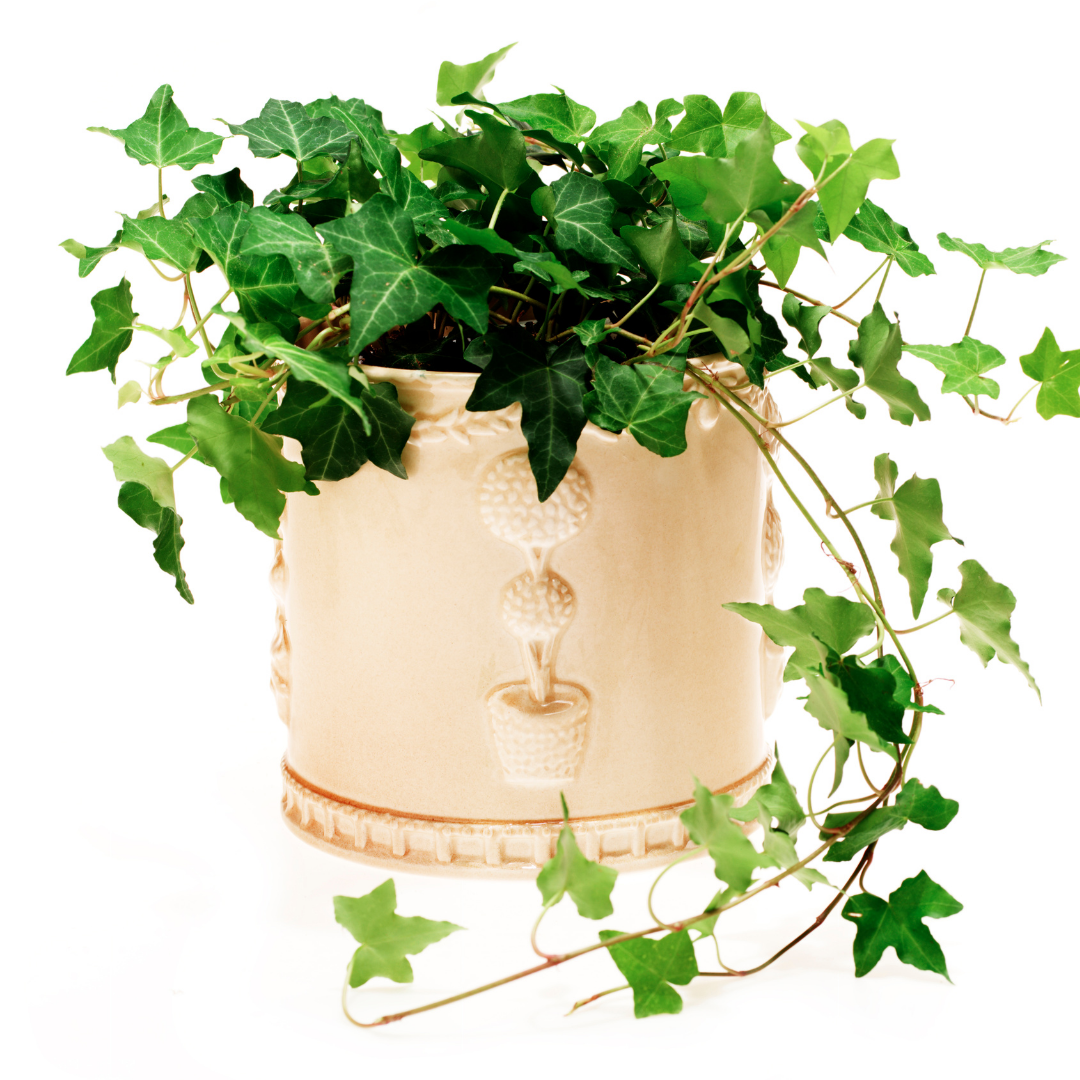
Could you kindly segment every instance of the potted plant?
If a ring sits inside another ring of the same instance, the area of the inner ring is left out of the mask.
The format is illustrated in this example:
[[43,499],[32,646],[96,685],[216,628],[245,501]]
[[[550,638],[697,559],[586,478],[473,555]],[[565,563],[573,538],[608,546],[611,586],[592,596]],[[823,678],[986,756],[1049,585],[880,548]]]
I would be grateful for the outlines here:
[[[978,416],[1009,424],[1015,415],[986,410],[1002,354],[969,335],[987,270],[1040,275],[1062,258],[1039,245],[997,252],[941,234],[940,244],[982,268],[966,334],[955,345],[908,344],[880,301],[893,265],[914,278],[936,272],[907,230],[867,197],[870,184],[900,176],[889,139],[853,145],[844,124],[801,125],[802,182],[787,178],[773,160],[775,145],[791,138],[751,93],[634,104],[606,123],[560,90],[494,104],[482,93],[504,51],[440,70],[437,103],[458,113],[398,134],[362,99],[270,100],[254,119],[226,125],[258,157],[290,159],[281,186],[257,202],[238,170],[195,177],[196,194],[168,217],[163,170],[210,165],[224,138],[190,126],[163,85],[139,121],[107,132],[157,175],[157,201],[98,249],[66,240],[83,276],[120,247],[140,252],[183,288],[184,314],[172,328],[140,324],[126,279],[94,296],[94,327],[67,370],[114,372],[137,330],[159,337],[170,351],[118,396],[184,411],[149,439],[182,456],[171,465],[124,438],[107,447],[124,512],[154,533],[154,557],[190,603],[171,474],[191,458],[220,473],[222,498],[278,544],[272,578],[280,599],[272,681],[288,731],[284,816],[304,838],[340,853],[417,867],[537,872],[546,910],[568,891],[586,917],[607,915],[614,869],[707,848],[725,888],[689,918],[602,940],[634,991],[637,1015],[679,1009],[677,985],[699,973],[689,933],[711,937],[719,913],[791,875],[808,887],[828,880],[810,862],[859,860],[826,915],[860,879],[880,836],[909,822],[939,830],[957,807],[909,769],[930,706],[901,636],[955,614],[961,638],[985,663],[996,654],[1036,686],[1009,632],[1014,597],[972,558],[939,597],[945,612],[920,624],[936,544],[951,541],[936,480],[900,477],[888,453],[864,469],[878,493],[846,511],[831,497],[829,481],[797,451],[768,391],[773,378],[798,379],[818,398],[805,415],[839,403],[859,421],[876,398],[901,425],[930,420],[930,409],[899,365],[929,361]],[[806,709],[828,734],[834,794],[858,762],[870,793],[806,812],[765,742],[762,724],[783,679],[806,683]],[[921,873],[884,900],[866,893],[846,899],[860,975],[892,944],[904,961],[946,972],[922,919],[960,910],[949,893]],[[783,551],[772,487],[781,487],[850,579],[854,600],[808,588],[801,606],[782,612],[769,603]],[[412,977],[406,958],[455,928],[414,919],[392,958],[373,944],[396,917],[392,883],[361,899],[337,898],[337,916],[361,941],[347,981]],[[842,237],[884,257],[877,270],[842,302],[824,304],[789,285],[804,248],[819,258]],[[1080,415],[1080,362],[1046,331],[1022,363],[1041,416]],[[852,514],[863,508],[896,524],[892,546],[917,625],[896,629]],[[830,316],[854,328],[846,362],[821,357],[820,322]],[[787,469],[805,473],[825,502],[817,516],[794,493]],[[879,275],[877,297],[859,321],[843,309]],[[809,812],[822,843],[800,858],[794,841]],[[665,954],[668,975],[649,982],[647,954]],[[178,393],[173,365],[200,352]],[[224,279],[221,298],[200,284],[217,269]],[[542,953],[540,969],[581,954]],[[763,300],[782,295],[781,325]],[[744,834],[755,822],[763,831],[760,850]]]

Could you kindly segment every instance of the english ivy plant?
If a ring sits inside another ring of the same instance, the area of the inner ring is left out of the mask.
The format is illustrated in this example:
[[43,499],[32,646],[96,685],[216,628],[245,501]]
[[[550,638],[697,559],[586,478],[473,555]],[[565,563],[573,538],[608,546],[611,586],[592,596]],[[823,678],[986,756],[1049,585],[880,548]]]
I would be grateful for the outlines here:
[[[1040,276],[1063,258],[1041,243],[997,251],[940,232],[940,248],[972,260],[980,272],[969,317],[959,342],[909,344],[880,301],[892,267],[916,279],[937,272],[909,231],[867,194],[900,174],[890,139],[855,142],[841,122],[802,123],[795,150],[807,173],[791,180],[774,161],[775,146],[796,136],[772,120],[753,92],[634,103],[606,122],[560,89],[493,104],[482,92],[509,46],[470,64],[441,66],[435,103],[458,111],[399,134],[364,100],[333,96],[306,103],[270,99],[256,116],[213,134],[189,125],[167,84],[154,93],[144,115],[122,128],[103,127],[148,174],[157,198],[99,247],[64,240],[83,277],[125,248],[183,291],[183,314],[172,327],[141,323],[126,277],[94,295],[91,334],[74,352],[67,373],[115,371],[129,348],[145,356],[146,378],[121,384],[117,401],[180,409],[148,441],[181,456],[172,465],[124,437],[103,449],[119,484],[119,509],[154,534],[153,557],[191,603],[172,474],[191,459],[219,473],[222,498],[265,534],[276,538],[287,492],[320,493],[317,485],[377,467],[407,479],[402,456],[413,422],[390,383],[369,378],[372,366],[476,373],[469,409],[484,412],[518,403],[539,498],[545,501],[565,476],[586,423],[629,435],[660,457],[682,454],[689,407],[705,394],[739,423],[851,585],[852,600],[810,587],[797,607],[728,603],[790,653],[783,678],[805,684],[804,709],[826,735],[803,801],[780,765],[744,807],[698,784],[682,817],[693,847],[712,859],[720,888],[677,920],[660,920],[649,896],[650,925],[632,932],[604,930],[588,948],[549,954],[538,945],[539,918],[567,895],[588,920],[609,917],[616,871],[584,857],[567,822],[537,880],[543,903],[531,939],[541,963],[476,989],[366,1023],[358,1026],[385,1025],[605,949],[624,982],[576,1004],[629,988],[636,1017],[681,1011],[680,988],[699,978],[745,977],[777,961],[837,908],[854,925],[855,974],[863,977],[891,947],[900,961],[948,977],[944,955],[925,920],[952,916],[962,905],[923,871],[878,897],[864,883],[877,843],[908,826],[941,831],[959,805],[913,775],[912,764],[931,706],[903,638],[949,616],[984,666],[995,656],[1039,690],[1011,634],[1014,594],[971,557],[960,565],[960,581],[935,593],[944,612],[897,630],[854,515],[863,508],[895,526],[890,546],[917,621],[929,594],[935,544],[953,544],[938,480],[908,474],[888,453],[846,466],[865,480],[867,500],[845,511],[788,437],[788,427],[839,401],[859,421],[875,396],[894,422],[929,422],[931,410],[908,375],[917,362],[932,364],[974,415],[1009,425],[1032,390],[1039,417],[1080,416],[1080,349],[1064,351],[1049,328],[1017,362],[970,334],[988,270]],[[411,957],[460,927],[398,913],[394,883],[389,880],[363,898],[336,897],[335,917],[358,940],[342,994],[376,977],[412,981]],[[787,879],[834,893],[809,928],[747,970],[732,969],[721,960],[722,914]],[[805,250],[819,259],[836,243],[853,243],[885,258],[851,295],[829,305],[789,285]],[[257,199],[238,169],[194,175],[195,194],[169,216],[165,170],[211,166],[226,137],[245,139],[252,156],[281,160],[281,186]],[[802,416],[770,423],[739,392],[781,377],[826,398]],[[1034,381],[1008,413],[984,410],[1002,391],[990,374],[1012,364]],[[772,448],[779,445],[825,500],[821,521],[797,497]],[[846,357],[821,356],[825,320],[852,327]],[[703,358],[730,359],[745,373],[741,387],[720,382]],[[843,310],[880,274],[876,297],[860,320]],[[828,806],[813,800],[826,761],[831,775]],[[302,465],[282,456],[282,435],[299,441]],[[826,875],[836,862],[855,865],[839,885]],[[785,331],[763,301],[776,293]]]

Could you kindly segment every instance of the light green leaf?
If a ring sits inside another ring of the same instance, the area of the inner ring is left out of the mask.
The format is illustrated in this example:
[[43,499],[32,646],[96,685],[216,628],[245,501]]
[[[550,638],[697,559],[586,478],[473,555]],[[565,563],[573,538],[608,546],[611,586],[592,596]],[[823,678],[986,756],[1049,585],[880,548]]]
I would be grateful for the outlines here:
[[134,380],[130,380],[120,387],[118,393],[118,409],[123,407],[125,404],[138,402],[142,395],[142,388],[138,381]]
[[777,822],[775,827],[794,838],[807,819],[794,788],[782,767],[777,749],[775,753],[775,763],[769,783],[758,788],[749,802],[742,807],[732,810],[729,815],[733,820],[747,822],[756,820],[771,827],[773,819]]
[[641,163],[642,152],[646,146],[657,146],[667,141],[672,131],[669,120],[659,118],[654,122],[645,102],[639,101],[623,110],[619,118],[600,125],[592,132],[589,142],[597,151],[601,159],[607,166],[609,178],[620,180],[625,180],[631,177]]
[[175,500],[171,468],[163,459],[146,455],[130,436],[125,436],[101,449],[112,465],[116,479],[121,482],[134,481],[145,487],[159,505],[175,510]]
[[[797,213],[768,240],[761,249],[764,261],[781,286],[786,285],[797,264],[802,248],[809,248],[822,257],[826,258],[814,225],[819,208],[817,202],[810,202]],[[769,231],[775,223],[764,210],[757,210],[748,215],[749,220],[761,226],[764,231]]]
[[866,198],[842,235],[857,242],[870,251],[890,256],[906,274],[913,277],[936,273],[933,265],[912,239],[907,228],[897,223],[882,209]]
[[564,824],[559,834],[555,857],[547,862],[537,876],[537,885],[541,893],[545,908],[555,906],[568,892],[575,904],[580,915],[590,919],[603,919],[614,912],[610,897],[617,875],[616,869],[592,862],[583,855],[569,826]]
[[352,136],[346,126],[335,118],[326,116],[311,117],[300,102],[272,99],[266,102],[258,116],[242,124],[227,124],[233,134],[247,136],[251,153],[257,157],[269,158],[285,154],[300,162],[321,154],[345,154]]
[[1015,273],[1041,276],[1054,264],[1065,260],[1065,256],[1041,250],[1045,245],[1054,241],[1048,240],[1026,248],[1010,248],[997,252],[989,251],[983,244],[966,242],[959,238],[951,237],[944,233],[939,233],[937,238],[941,247],[948,251],[963,253],[974,260],[981,269],[1008,269]]
[[[802,675],[810,691],[804,709],[818,720],[820,726],[845,739],[861,742],[873,749],[883,751],[896,758],[895,749],[872,729],[867,716],[862,712],[852,708],[842,687],[828,675],[815,675],[807,672]],[[842,764],[838,763],[838,769],[842,769]]]
[[118,507],[142,527],[149,529],[156,534],[153,546],[155,560],[161,569],[174,577],[176,589],[184,600],[190,604],[194,601],[178,556],[184,544],[180,531],[182,520],[171,506],[164,506],[158,503],[149,489],[141,483],[127,481],[122,484],[118,497]]
[[121,245],[143,253],[149,258],[164,261],[181,272],[187,273],[196,270],[201,252],[201,248],[189,223],[181,219],[168,220],[160,217],[132,218],[123,215],[123,225]]
[[121,228],[115,235],[110,243],[102,247],[88,247],[77,241],[70,239],[61,242],[60,246],[79,260],[78,273],[79,278],[86,277],[96,267],[103,257],[119,248],[123,231]]
[[[188,432],[186,422],[162,429],[148,436],[146,440],[148,442],[166,446],[185,455],[195,448],[195,441]],[[205,459],[197,451],[193,456],[196,461],[206,464]]]
[[917,387],[898,372],[898,365],[902,352],[902,339],[899,324],[889,322],[880,303],[876,302],[872,311],[859,323],[857,340],[851,341],[848,354],[853,363],[863,369],[865,385],[888,403],[890,417],[909,427],[916,416],[922,421],[930,420],[930,411],[920,396]]
[[1041,384],[1035,404],[1039,415],[1046,419],[1059,415],[1080,417],[1080,350],[1061,351],[1050,329],[1046,328],[1033,352],[1020,357],[1020,363],[1024,373]]
[[[713,157],[726,157],[731,155],[740,142],[754,134],[766,118],[759,96],[748,92],[732,93],[722,113],[718,104],[705,95],[687,95],[684,100],[685,114],[665,144],[670,148],[692,153],[700,152]],[[770,133],[775,144],[792,137],[784,129],[770,120]]]
[[623,226],[618,234],[635,251],[646,268],[660,285],[696,282],[706,274],[708,266],[693,257],[681,240],[674,209],[664,214],[659,223],[648,229],[635,226]]
[[849,898],[842,911],[843,918],[856,923],[857,931],[853,949],[857,977],[862,977],[875,967],[886,949],[891,946],[900,960],[921,970],[933,971],[949,978],[944,956],[940,946],[923,922],[925,918],[939,918],[951,916],[962,910],[962,905],[922,870],[916,877],[907,879],[885,900],[869,893],[863,893]]
[[704,299],[698,301],[691,313],[692,318],[699,320],[712,330],[731,357],[736,358],[750,350],[751,341],[746,332],[735,320],[717,314]]
[[516,43],[511,43],[476,62],[463,65],[457,65],[447,61],[442,62],[439,69],[436,92],[436,104],[444,106],[453,104],[453,98],[461,94],[473,94],[483,100],[482,88],[490,82],[494,75],[496,67]]
[[328,245],[323,244],[310,224],[297,213],[274,213],[260,206],[249,213],[249,224],[240,249],[245,255],[262,256],[284,255],[289,261],[299,285],[310,299],[318,303],[331,303],[335,298],[335,288],[342,275],[351,267],[351,260]]
[[1016,601],[1012,591],[1002,584],[995,582],[980,564],[974,560],[966,560],[958,566],[962,577],[962,586],[959,592],[947,588],[939,591],[937,596],[940,601],[950,605],[961,621],[961,641],[976,653],[985,667],[995,654],[1002,663],[1012,664],[1023,674],[1028,683],[1041,697],[1041,693],[1026,664],[1021,658],[1018,646],[1011,638],[1011,617]]
[[407,956],[416,955],[432,944],[463,928],[450,922],[435,921],[420,917],[402,917],[396,913],[396,891],[393,879],[389,879],[363,897],[334,896],[334,917],[360,944],[349,964],[349,985],[356,988],[378,975],[399,983],[413,982],[413,971]]
[[555,241],[559,249],[576,251],[590,261],[628,267],[636,266],[636,258],[625,242],[615,235],[612,228],[612,218],[616,208],[616,202],[601,182],[577,170],[553,182],[549,189],[552,201],[550,215],[555,225]]
[[527,160],[525,138],[519,130],[500,121],[492,115],[466,109],[466,113],[481,129],[479,134],[440,142],[420,151],[420,158],[465,171],[483,183],[490,193],[498,193],[503,190],[514,191],[536,175]]
[[115,383],[115,367],[119,357],[130,345],[133,335],[132,325],[138,313],[133,311],[130,286],[126,278],[122,278],[118,286],[100,291],[92,297],[91,304],[95,317],[90,335],[74,354],[66,370],[66,374],[107,369]]
[[161,340],[179,357],[186,357],[197,351],[197,345],[190,340],[185,329],[181,326],[174,328],[157,328],[141,323],[134,325],[134,329],[152,334]]
[[573,101],[565,93],[555,94],[537,94],[500,104],[497,109],[511,119],[528,124],[531,128],[546,129],[557,139],[572,143],[581,142],[596,123],[596,115],[594,111]]
[[875,458],[874,469],[879,486],[878,501],[871,506],[871,512],[878,517],[896,522],[896,530],[890,547],[898,559],[900,572],[908,582],[913,615],[918,618],[924,601],[932,569],[932,544],[948,540],[964,543],[949,532],[942,519],[943,512],[939,482],[934,479],[920,479],[916,474],[897,489],[895,485],[899,469],[886,453]]
[[942,393],[954,392],[963,395],[977,395],[997,399],[1000,389],[997,382],[984,377],[984,373],[1006,364],[1006,359],[997,349],[969,336],[964,336],[960,342],[947,346],[925,345],[903,345],[905,351],[930,362],[945,376],[941,389]]
[[305,478],[303,465],[285,460],[281,453],[282,440],[264,432],[240,417],[226,412],[215,397],[206,395],[190,399],[187,410],[188,430],[199,446],[200,452],[224,479],[237,510],[263,532],[274,538],[279,538],[278,525],[286,502],[283,492],[304,491],[317,496],[319,490]]
[[[800,861],[793,839],[784,831],[764,827],[762,842],[763,851],[780,869],[789,869]],[[810,890],[816,884],[831,885],[827,877],[820,871],[809,866],[804,866],[794,871],[790,876]]]
[[[639,938],[609,946],[608,952],[633,991],[635,1017],[640,1019],[651,1015],[680,1013],[682,1009],[682,999],[672,985],[686,985],[699,973],[693,947],[687,930],[667,934],[658,940]],[[606,942],[624,933],[614,929],[600,932],[600,940]]]
[[223,141],[222,137],[190,127],[180,110],[173,101],[171,85],[164,84],[154,93],[143,116],[124,129],[90,128],[91,131],[109,134],[123,142],[127,154],[142,164],[150,164],[162,168],[175,164],[188,171],[196,165],[212,162]]

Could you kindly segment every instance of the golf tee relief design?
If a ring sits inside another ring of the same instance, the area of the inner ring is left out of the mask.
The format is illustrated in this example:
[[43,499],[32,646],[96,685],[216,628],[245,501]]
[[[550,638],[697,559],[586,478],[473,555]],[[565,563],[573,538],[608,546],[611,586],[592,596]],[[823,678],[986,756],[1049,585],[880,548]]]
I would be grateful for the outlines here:
[[500,599],[501,616],[509,633],[518,641],[526,680],[495,687],[485,699],[492,723],[496,749],[505,776],[512,780],[572,780],[584,751],[589,698],[585,688],[556,680],[555,667],[559,644],[574,616],[576,601],[570,584],[548,568],[553,549],[578,534],[588,518],[592,491],[587,477],[579,465],[572,463],[558,489],[541,504],[526,451],[518,451],[498,458],[485,473],[479,487],[480,514],[485,525],[497,538],[519,549],[527,569],[504,586]]

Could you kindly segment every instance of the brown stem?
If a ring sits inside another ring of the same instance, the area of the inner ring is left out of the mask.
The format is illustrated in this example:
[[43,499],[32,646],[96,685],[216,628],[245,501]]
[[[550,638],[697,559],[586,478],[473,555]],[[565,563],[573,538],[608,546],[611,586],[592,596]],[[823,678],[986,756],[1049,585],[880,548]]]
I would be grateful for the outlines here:
[[[812,298],[804,294],[774,282],[762,280],[759,285],[776,289],[794,296],[814,306],[829,306],[823,302]],[[859,323],[855,320],[833,307],[830,307],[830,313],[842,319],[853,326],[858,327]]]

